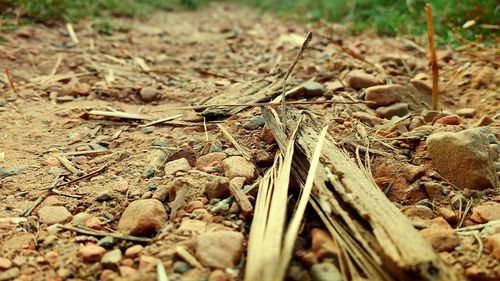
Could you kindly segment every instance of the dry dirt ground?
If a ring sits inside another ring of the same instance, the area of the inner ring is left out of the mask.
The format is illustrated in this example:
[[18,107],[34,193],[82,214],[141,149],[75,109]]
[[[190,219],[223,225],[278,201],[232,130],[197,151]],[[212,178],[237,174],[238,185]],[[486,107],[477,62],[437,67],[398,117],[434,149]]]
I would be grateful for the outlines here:
[[[252,218],[230,199],[229,179],[243,177],[245,186],[253,186],[271,165],[278,147],[260,115],[260,106],[196,108],[192,105],[268,102],[280,94],[281,87],[270,89],[271,85],[282,78],[309,31],[313,31],[313,40],[294,70],[286,89],[294,89],[286,101],[307,101],[315,103],[292,106],[316,113],[319,121],[327,125],[338,144],[354,155],[354,147],[372,143],[368,163],[376,183],[436,250],[445,263],[469,280],[500,280],[500,261],[499,116],[499,62],[496,50],[472,43],[457,49],[443,49],[438,52],[440,75],[440,111],[430,111],[430,84],[425,41],[417,42],[402,38],[379,38],[369,32],[355,37],[343,34],[342,27],[319,23],[306,26],[235,6],[214,5],[195,12],[158,13],[142,21],[114,19],[121,28],[110,35],[99,34],[88,21],[75,26],[76,42],[66,27],[35,25],[0,33],[8,42],[0,44],[0,63],[5,74],[0,80],[0,280],[157,280],[157,261],[162,262],[170,280],[243,280],[247,244]],[[331,268],[337,269],[335,244],[313,210],[307,209],[289,269],[288,280],[332,280]],[[218,125],[222,125],[242,148],[235,147]],[[149,126],[143,125],[163,117],[168,119]],[[249,202],[255,204],[255,192],[248,193]],[[327,103],[333,101],[356,101],[351,104]],[[242,151],[250,155],[250,161],[241,156]],[[366,134],[359,135],[360,125]]]

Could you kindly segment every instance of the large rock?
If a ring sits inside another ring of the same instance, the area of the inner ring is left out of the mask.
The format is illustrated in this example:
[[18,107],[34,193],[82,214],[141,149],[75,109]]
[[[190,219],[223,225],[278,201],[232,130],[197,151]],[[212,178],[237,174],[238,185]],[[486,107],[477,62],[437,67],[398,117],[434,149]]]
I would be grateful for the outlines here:
[[241,233],[232,231],[216,231],[201,234],[197,237],[196,254],[197,258],[204,266],[222,269],[229,267],[235,267],[243,251],[243,246],[244,238]]
[[57,223],[64,223],[70,221],[72,218],[72,216],[66,208],[62,206],[46,206],[39,209],[38,214],[40,222],[49,225]]
[[427,138],[427,145],[430,156],[435,167],[440,174],[458,187],[479,190],[490,188],[497,188],[499,184],[495,173],[495,169],[490,154],[488,140],[485,136],[476,129],[469,129],[458,133],[446,132],[434,133]]
[[148,235],[157,232],[164,224],[168,219],[167,213],[164,207],[160,201],[155,199],[141,199],[133,202],[129,204],[123,213],[119,221],[117,229],[120,232],[132,235]]

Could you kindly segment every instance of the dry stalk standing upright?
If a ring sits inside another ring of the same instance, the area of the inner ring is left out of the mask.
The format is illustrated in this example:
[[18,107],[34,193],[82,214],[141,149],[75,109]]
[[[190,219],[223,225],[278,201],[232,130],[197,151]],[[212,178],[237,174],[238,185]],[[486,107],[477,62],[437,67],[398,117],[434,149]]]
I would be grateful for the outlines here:
[[439,91],[438,84],[438,76],[439,78],[438,70],[437,57],[434,42],[434,32],[432,20],[432,9],[430,5],[426,4],[425,8],[427,16],[428,37],[429,43],[429,47],[430,57],[429,55],[431,69],[432,83],[432,110],[438,110],[438,95]]

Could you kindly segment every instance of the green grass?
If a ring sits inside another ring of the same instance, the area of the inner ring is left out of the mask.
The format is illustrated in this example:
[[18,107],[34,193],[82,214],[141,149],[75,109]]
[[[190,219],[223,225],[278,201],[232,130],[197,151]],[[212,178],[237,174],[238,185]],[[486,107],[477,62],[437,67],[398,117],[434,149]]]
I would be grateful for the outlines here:
[[[424,35],[427,29],[424,7],[426,1],[422,0],[239,0],[240,3],[253,5],[266,11],[270,10],[282,15],[306,21],[312,21],[323,19],[346,24],[353,33],[372,28],[380,35]],[[56,22],[74,22],[86,18],[97,19],[96,28],[104,33],[111,33],[114,29],[108,16],[144,17],[157,10],[168,9],[193,9],[212,0],[0,0],[0,18],[16,19],[16,23],[39,22],[50,24]],[[439,43],[458,44],[477,39],[488,42],[495,42],[498,38],[498,29],[491,29],[486,25],[500,26],[500,2],[496,0],[428,0],[433,9],[433,19],[436,37]],[[470,20],[475,20],[476,24],[466,29],[462,28],[463,24]],[[13,21],[4,21],[0,28],[7,29],[6,24]]]
[[[421,35],[427,31],[426,18],[424,7],[426,2],[430,3],[433,11],[433,21],[437,39],[445,43],[457,44],[461,41],[469,41],[479,39],[494,43],[498,35],[498,30],[487,28],[483,25],[500,25],[500,3],[496,0],[432,0],[428,1],[418,0],[310,0],[249,0],[244,3],[249,2],[265,10],[271,10],[280,14],[294,17],[308,21],[313,21],[322,18],[330,21],[346,23],[353,33],[372,28],[380,35],[396,36],[404,34]],[[476,24],[466,29],[462,28],[463,24],[470,20],[475,20]]]
[[4,18],[10,18],[14,17],[29,21],[48,23],[48,24],[61,21],[72,22],[76,22],[85,18],[92,18],[110,16],[144,17],[156,10],[168,10],[182,8],[187,8],[192,9],[210,1],[208,0],[0,0],[0,16]]

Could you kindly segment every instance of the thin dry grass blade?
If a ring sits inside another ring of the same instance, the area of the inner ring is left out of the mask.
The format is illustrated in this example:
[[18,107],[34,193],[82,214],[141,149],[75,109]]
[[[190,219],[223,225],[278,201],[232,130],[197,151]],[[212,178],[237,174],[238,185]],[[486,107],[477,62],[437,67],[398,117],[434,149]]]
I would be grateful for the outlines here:
[[160,261],[158,261],[156,265],[158,280],[159,281],[169,281],[165,268],[162,262]]
[[288,190],[296,136],[301,122],[299,121],[293,131],[284,154],[278,155],[268,178],[262,180],[257,198],[253,222],[251,228],[248,249],[248,257],[245,277],[245,281],[256,280],[271,281],[278,280],[276,274],[276,270],[282,262],[282,247],[285,227]]
[[248,152],[242,147],[239,144],[232,136],[221,124],[217,124],[218,128],[221,130],[224,135],[234,146],[242,155],[243,157],[249,161],[252,161],[252,158]]
[[282,252],[282,246],[286,220],[286,216],[288,189],[290,178],[291,167],[293,158],[295,143],[295,138],[301,121],[299,121],[292,134],[287,145],[286,151],[284,156],[283,163],[280,167],[278,172],[278,176],[274,185],[271,203],[265,235],[265,247],[261,250],[267,249],[266,256],[269,258],[264,271],[263,280],[267,281],[282,280],[277,278],[276,271],[281,262]]
[[146,127],[151,126],[162,123],[182,117],[182,114],[179,114],[175,115],[159,119],[148,123],[143,125],[139,125],[138,127]]
[[262,275],[262,250],[262,244],[264,240],[264,235],[267,222],[267,215],[269,212],[269,208],[272,188],[278,167],[281,155],[279,155],[275,160],[274,164],[267,172],[259,185],[259,190],[256,201],[253,221],[250,232],[248,246],[247,250],[248,254],[247,258],[245,274],[245,281],[258,280]]
[[321,132],[312,158],[311,163],[306,182],[298,201],[297,207],[288,226],[287,233],[286,232],[282,253],[282,259],[277,276],[277,280],[284,280],[286,270],[292,256],[293,247],[295,243],[302,218],[309,200],[314,181],[315,178],[323,144],[326,137],[328,126],[325,126]]

